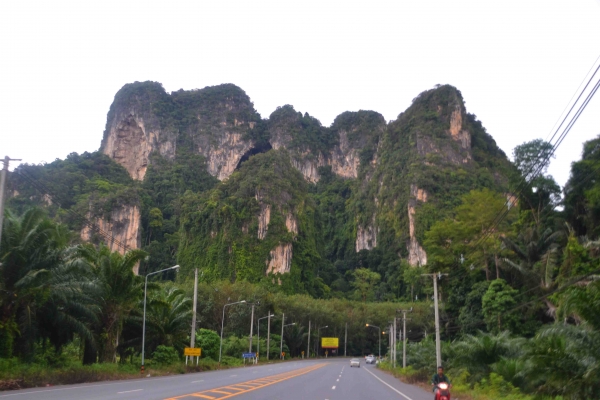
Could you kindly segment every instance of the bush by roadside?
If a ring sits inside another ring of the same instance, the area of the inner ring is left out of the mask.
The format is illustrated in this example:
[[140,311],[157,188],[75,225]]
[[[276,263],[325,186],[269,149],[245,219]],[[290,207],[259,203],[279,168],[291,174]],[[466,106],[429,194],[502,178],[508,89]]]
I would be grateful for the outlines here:
[[[75,384],[114,380],[141,378],[139,365],[127,364],[101,363],[89,365],[74,362],[67,366],[55,367],[39,364],[29,364],[21,362],[15,358],[0,360],[0,391],[68,384]],[[199,372],[218,369],[218,362],[208,358],[199,360],[198,366],[194,363],[186,366],[184,362],[178,360],[170,364],[157,363],[150,359],[146,366],[146,375],[155,376],[160,376]],[[222,364],[221,368],[228,368],[241,364],[232,362]]]
[[[507,382],[499,375],[492,373],[488,377],[483,379],[472,387],[468,382],[468,374],[466,371],[458,376],[450,377],[453,385],[451,392],[453,398],[459,398],[463,400],[549,400],[552,398],[546,397],[535,397],[523,394],[518,388],[514,387],[511,383]],[[430,381],[432,373],[424,369],[415,370],[412,366],[405,368],[393,368],[389,362],[383,362],[378,365],[380,369],[389,372],[403,382],[419,386],[427,390],[431,390]],[[556,397],[552,400],[562,400],[562,397]]]

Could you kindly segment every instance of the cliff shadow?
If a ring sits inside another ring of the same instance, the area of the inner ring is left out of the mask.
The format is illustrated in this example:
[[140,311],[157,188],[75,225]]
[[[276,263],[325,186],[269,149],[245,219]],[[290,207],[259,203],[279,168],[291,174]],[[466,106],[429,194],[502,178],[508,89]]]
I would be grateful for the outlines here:
[[265,153],[272,149],[272,147],[270,143],[266,142],[262,142],[256,144],[243,155],[237,165],[235,169],[236,170],[238,170],[245,161],[246,161],[252,156],[257,155],[255,154]]

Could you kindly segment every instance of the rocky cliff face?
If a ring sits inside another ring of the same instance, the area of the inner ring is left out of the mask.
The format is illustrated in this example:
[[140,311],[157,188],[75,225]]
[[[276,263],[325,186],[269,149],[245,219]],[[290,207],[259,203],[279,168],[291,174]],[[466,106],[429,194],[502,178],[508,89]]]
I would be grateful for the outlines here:
[[[193,151],[203,155],[207,161],[208,172],[220,180],[226,179],[237,168],[244,157],[253,152],[256,142],[252,134],[259,117],[246,94],[234,85],[224,85],[191,91],[179,91],[168,95],[159,83],[148,82],[125,85],[117,94],[111,107],[101,147],[101,151],[125,167],[134,179],[143,181],[150,159],[150,154],[155,152],[168,159],[175,157],[178,144],[189,147],[190,140],[186,142],[181,138],[190,138],[193,145]],[[359,151],[366,146],[365,139],[374,133],[363,131],[356,133],[357,125],[346,121],[343,127],[333,132],[308,115],[296,112],[291,106],[284,106],[275,111],[268,120],[268,143],[271,148],[288,150],[295,168],[299,170],[307,180],[314,183],[319,180],[318,167],[331,166],[334,173],[345,178],[357,178],[360,164]],[[385,124],[382,117],[375,112],[379,124]],[[380,135],[384,129],[378,128],[375,134]],[[348,138],[353,134],[359,138]]]
[[[126,168],[134,179],[143,180],[152,154],[175,160],[180,149],[204,156],[208,173],[225,183],[253,155],[274,150],[288,158],[288,164],[301,173],[305,181],[314,184],[318,183],[329,167],[333,174],[351,182],[351,195],[348,201],[354,213],[354,251],[371,250],[382,244],[400,243],[403,248],[394,250],[394,254],[407,258],[410,265],[426,265],[428,256],[422,245],[424,229],[420,212],[426,204],[447,208],[441,187],[449,184],[457,176],[462,177],[477,173],[478,164],[473,151],[474,143],[485,143],[484,152],[496,147],[483,130],[466,112],[460,92],[447,85],[419,94],[411,107],[388,124],[380,114],[370,111],[346,112],[337,117],[331,127],[325,127],[308,113],[302,114],[289,105],[279,107],[266,119],[261,119],[247,95],[235,85],[223,85],[196,90],[166,93],[159,83],[146,82],[127,85],[118,93],[110,110],[101,150]],[[288,199],[263,198],[259,190],[262,183],[257,182],[256,193],[239,195],[245,199],[253,197],[258,205],[254,221],[246,220],[238,228],[243,235],[253,235],[265,245],[269,243],[269,254],[261,256],[266,264],[265,272],[285,273],[290,271],[294,245],[289,238],[278,242],[268,242],[273,228],[278,236],[283,234],[280,228],[271,226],[275,217],[295,239],[301,236],[296,212],[275,203]],[[208,237],[219,240],[219,230],[213,227]]]
[[164,134],[158,129],[146,129],[146,124],[143,117],[136,114],[136,110],[132,109],[129,115],[121,115],[119,119],[116,117],[110,125],[108,133],[102,143],[102,152],[112,158],[124,167],[129,173],[132,178],[138,180],[143,180],[147,169],[150,153],[156,151],[165,158],[174,158],[176,147],[176,141],[166,141],[162,142],[158,139]]
[[286,244],[282,244],[278,246],[269,253],[269,258],[267,261],[267,274],[282,274],[290,272],[292,257],[292,246],[291,242]]
[[128,171],[131,177],[137,180],[143,180],[148,166],[150,153],[156,151],[164,157],[172,159],[175,155],[177,140],[177,132],[171,127],[165,127],[160,116],[153,107],[153,103],[168,102],[170,99],[160,84],[149,82],[143,84],[137,83],[125,85],[116,95],[107,117],[107,122],[100,150],[120,164]]
[[[91,214],[87,217],[94,222],[98,229],[104,232],[111,234],[114,240],[106,243],[112,251],[117,251],[123,254],[129,249],[135,249],[140,247],[140,211],[138,206],[123,205],[113,210],[108,219],[98,218],[94,218]],[[104,238],[99,237],[97,233],[87,225],[80,231],[81,240],[95,242],[107,242]],[[139,271],[139,265],[134,266],[134,273],[137,275]]]
[[166,93],[160,84],[152,82],[138,82],[124,86],[117,94],[108,114],[108,120],[100,150],[125,167],[134,179],[143,180],[149,161],[149,155],[155,151],[165,158],[171,159],[175,157],[178,144],[193,148],[187,148],[206,157],[209,173],[221,180],[225,179],[234,171],[243,155],[252,147],[252,141],[244,137],[254,126],[259,117],[248,97],[242,90],[233,85],[222,85],[201,90],[175,92],[170,95]]

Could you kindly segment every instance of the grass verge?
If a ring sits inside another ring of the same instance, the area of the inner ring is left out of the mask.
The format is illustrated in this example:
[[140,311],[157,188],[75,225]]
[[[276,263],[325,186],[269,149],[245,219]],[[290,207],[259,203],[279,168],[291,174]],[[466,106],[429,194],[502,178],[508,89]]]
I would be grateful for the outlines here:
[[211,359],[201,359],[198,365],[190,365],[186,366],[184,362],[180,362],[169,365],[154,364],[150,361],[146,366],[145,374],[141,375],[139,365],[128,364],[102,363],[87,365],[74,362],[67,366],[55,367],[38,364],[29,364],[21,362],[16,359],[0,359],[0,391],[70,384],[75,384],[128,379],[137,379],[144,376],[164,376],[240,367],[244,366],[240,360],[230,357],[224,357],[220,368],[218,362]]

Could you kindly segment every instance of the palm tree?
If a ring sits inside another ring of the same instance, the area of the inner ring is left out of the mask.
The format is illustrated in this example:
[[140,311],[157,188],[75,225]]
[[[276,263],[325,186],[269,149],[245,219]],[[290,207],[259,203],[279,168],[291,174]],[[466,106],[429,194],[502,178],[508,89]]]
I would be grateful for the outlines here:
[[93,275],[96,288],[95,295],[99,310],[99,326],[96,326],[96,334],[99,339],[100,361],[107,362],[116,362],[116,353],[124,322],[128,315],[139,306],[139,301],[143,294],[143,279],[133,273],[133,267],[146,256],[145,252],[137,249],[128,251],[124,256],[117,252],[112,252],[108,246],[102,244],[97,248],[89,244],[79,246],[78,255],[82,262],[88,263]]
[[290,327],[284,331],[284,340],[288,347],[292,356],[296,356],[302,351],[304,347],[303,345],[308,335],[305,331],[305,326],[295,325]]
[[147,327],[147,339],[150,349],[160,345],[170,346],[182,351],[187,346],[191,330],[192,310],[192,300],[186,296],[184,291],[169,283],[158,287],[158,290],[153,290],[150,295],[148,306],[146,321]]
[[530,343],[522,357],[527,362],[526,374],[528,383],[541,395],[556,396],[560,395],[572,399],[588,399],[596,397],[600,389],[600,381],[598,377],[600,370],[600,334],[586,327],[569,325],[555,324],[542,330]]
[[542,230],[541,226],[531,226],[523,229],[519,234],[515,242],[507,238],[501,238],[508,249],[512,250],[519,262],[514,262],[509,259],[504,259],[505,263],[522,273],[525,276],[533,279],[540,288],[544,289],[548,289],[553,285],[559,256],[559,240],[565,236],[564,231],[558,231],[554,232],[549,228]]
[[473,379],[476,382],[485,377],[491,372],[493,364],[497,363],[505,357],[515,358],[519,353],[522,346],[522,341],[518,339],[511,339],[508,331],[502,332],[496,335],[488,333],[484,333],[480,331],[477,335],[466,335],[463,340],[456,342],[451,348],[452,353],[449,357],[453,365],[465,366]]
[[69,233],[64,225],[57,224],[48,219],[42,210],[37,208],[31,208],[18,216],[7,210],[4,222],[0,255],[0,336],[0,356],[10,357],[14,349],[14,342],[18,335],[18,345],[20,353],[27,358],[33,357],[33,346],[39,334],[36,317],[42,305],[48,301],[49,297],[58,293],[52,290],[52,284],[57,281],[48,278],[61,273],[56,269],[62,264],[64,251],[70,239]]

